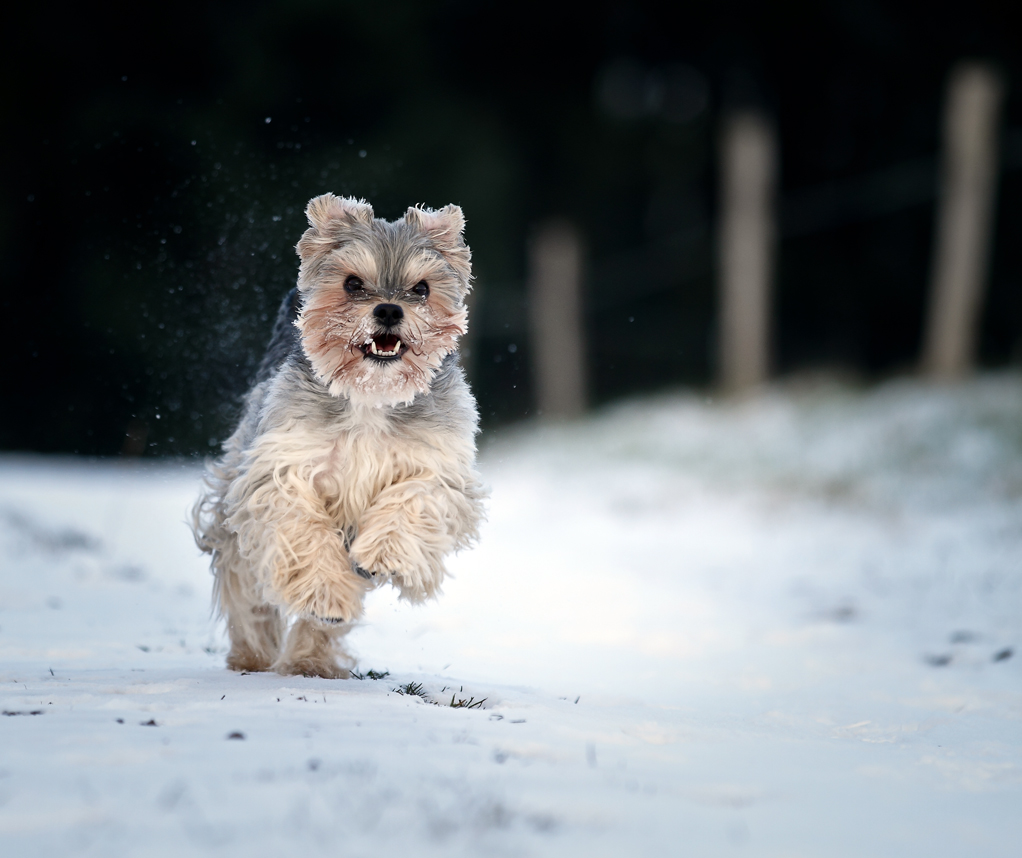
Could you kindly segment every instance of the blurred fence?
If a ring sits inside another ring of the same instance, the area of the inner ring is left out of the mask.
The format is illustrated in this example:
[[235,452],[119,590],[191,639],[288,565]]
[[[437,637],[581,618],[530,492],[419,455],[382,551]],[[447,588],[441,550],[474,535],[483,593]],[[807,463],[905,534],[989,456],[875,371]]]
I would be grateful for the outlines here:
[[756,112],[742,111],[725,118],[720,144],[721,186],[718,235],[719,321],[718,352],[719,384],[727,391],[739,391],[757,387],[768,379],[770,359],[770,304],[776,234],[774,197],[776,185],[777,159],[775,135],[767,119]]
[[977,322],[989,264],[997,171],[997,139],[999,112],[1004,86],[997,74],[982,65],[966,64],[953,70],[949,83],[943,129],[943,159],[931,289],[922,365],[931,377],[945,381],[967,375],[974,361]]
[[[999,111],[1006,85],[993,68],[965,62],[952,70],[946,86],[941,156],[912,160],[870,174],[791,192],[778,199],[779,144],[770,121],[759,112],[741,111],[723,116],[718,144],[719,186],[716,232],[716,378],[718,387],[731,393],[754,389],[769,379],[772,353],[771,332],[775,247],[778,239],[809,236],[925,203],[938,202],[927,301],[918,311],[925,320],[925,337],[918,365],[931,379],[948,380],[968,375],[975,359],[978,320],[989,266],[998,173]],[[569,417],[580,413],[586,401],[587,352],[581,325],[586,316],[589,291],[582,283],[582,242],[576,227],[562,221],[538,228],[528,255],[530,268],[524,313],[505,306],[499,317],[529,327],[536,408],[548,417]],[[642,255],[642,268],[692,274],[687,248],[710,237],[696,227],[688,241],[675,241],[671,249],[650,246],[624,259],[600,258],[600,269],[641,270],[635,256]],[[1004,168],[1022,169],[1022,133],[1009,137]],[[655,276],[647,282],[629,283],[630,295],[664,288]],[[664,320],[661,336],[669,337],[680,320]]]
[[528,256],[530,274],[527,289],[536,405],[538,414],[554,418],[576,417],[584,411],[586,403],[586,348],[584,342],[584,307],[582,298],[583,250],[578,230],[566,221],[552,221],[539,226],[531,239]]

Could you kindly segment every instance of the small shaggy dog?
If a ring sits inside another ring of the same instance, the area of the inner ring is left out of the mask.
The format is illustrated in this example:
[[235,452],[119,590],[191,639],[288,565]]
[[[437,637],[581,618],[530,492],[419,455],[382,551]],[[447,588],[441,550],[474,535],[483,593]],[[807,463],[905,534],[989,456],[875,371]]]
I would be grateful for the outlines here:
[[414,603],[436,595],[445,576],[444,556],[473,542],[482,517],[484,492],[474,465],[478,418],[475,403],[458,363],[457,340],[467,330],[465,299],[471,280],[470,250],[463,241],[464,218],[459,207],[450,205],[438,211],[413,206],[396,222],[377,219],[367,202],[325,194],[311,200],[306,211],[310,226],[296,246],[301,261],[297,287],[283,301],[269,348],[247,400],[240,423],[206,477],[204,492],[194,508],[192,526],[198,547],[212,555],[216,606],[227,621],[231,645],[226,665],[235,670],[347,677],[338,640],[362,614],[365,592],[385,580],[392,584]]

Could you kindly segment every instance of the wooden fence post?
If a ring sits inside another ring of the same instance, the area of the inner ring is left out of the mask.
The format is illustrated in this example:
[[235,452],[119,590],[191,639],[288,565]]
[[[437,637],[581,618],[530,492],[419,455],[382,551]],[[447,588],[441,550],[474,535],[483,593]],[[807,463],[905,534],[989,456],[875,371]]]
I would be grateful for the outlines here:
[[580,236],[571,224],[563,220],[553,220],[540,225],[529,243],[528,308],[532,361],[538,413],[547,418],[573,418],[583,413],[586,406],[586,373],[582,294],[583,251]]
[[768,379],[770,358],[770,307],[772,270],[776,232],[774,204],[777,154],[773,130],[765,117],[753,111],[735,112],[725,120],[720,141],[721,185],[721,205],[718,242],[719,310],[718,351],[719,383],[726,391],[739,392],[762,384]]
[[932,274],[922,362],[924,372],[933,379],[946,381],[963,377],[971,370],[975,358],[978,322],[989,263],[997,174],[997,137],[1000,107],[1004,88],[1001,78],[987,66],[966,62],[953,69],[949,80],[944,113],[942,171],[936,224]]

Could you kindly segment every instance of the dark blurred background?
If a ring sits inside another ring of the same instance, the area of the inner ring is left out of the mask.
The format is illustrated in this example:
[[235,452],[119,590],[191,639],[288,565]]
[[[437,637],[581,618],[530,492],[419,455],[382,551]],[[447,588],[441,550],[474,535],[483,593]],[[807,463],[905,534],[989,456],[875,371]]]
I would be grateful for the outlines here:
[[980,334],[980,364],[997,367],[1019,360],[1022,334],[1022,250],[1012,238],[1022,230],[1022,95],[1018,29],[1008,3],[974,2],[948,6],[844,0],[776,3],[537,3],[421,2],[359,3],[294,0],[143,7],[25,4],[5,13],[0,120],[0,272],[3,284],[0,449],[101,454],[207,454],[223,440],[266,340],[275,305],[294,281],[306,200],[326,190],[369,198],[379,216],[396,218],[411,203],[463,205],[478,278],[469,367],[486,425],[522,419],[533,408],[525,311],[526,244],[535,223],[559,215],[576,223],[587,245],[586,322],[592,403],[673,385],[710,385],[714,376],[716,145],[720,115],[731,105],[753,105],[772,116],[780,143],[779,242],[773,307],[774,367],[782,373],[825,366],[872,379],[913,368],[919,352],[933,232],[942,97],[948,70],[963,57],[990,61],[1006,79],[994,248]]

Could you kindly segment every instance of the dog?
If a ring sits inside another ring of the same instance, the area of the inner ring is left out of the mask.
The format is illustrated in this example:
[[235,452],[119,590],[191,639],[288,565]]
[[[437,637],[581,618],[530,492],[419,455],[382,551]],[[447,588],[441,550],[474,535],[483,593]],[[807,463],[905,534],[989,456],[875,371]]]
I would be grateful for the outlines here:
[[459,363],[458,340],[467,330],[466,298],[471,286],[471,252],[463,238],[465,218],[456,204],[437,210],[413,206],[397,221],[380,220],[366,201],[326,194],[312,198],[306,210],[309,226],[295,248],[300,259],[297,283],[281,304],[269,347],[244,402],[242,417],[218,459],[208,465],[202,493],[193,510],[191,525],[198,548],[211,555],[215,609],[226,620],[231,645],[226,665],[233,670],[344,678],[353,663],[339,642],[361,616],[366,592],[386,582],[396,587],[404,599],[417,603],[438,595],[446,573],[444,557],[475,542],[487,495],[475,467],[478,410]]

